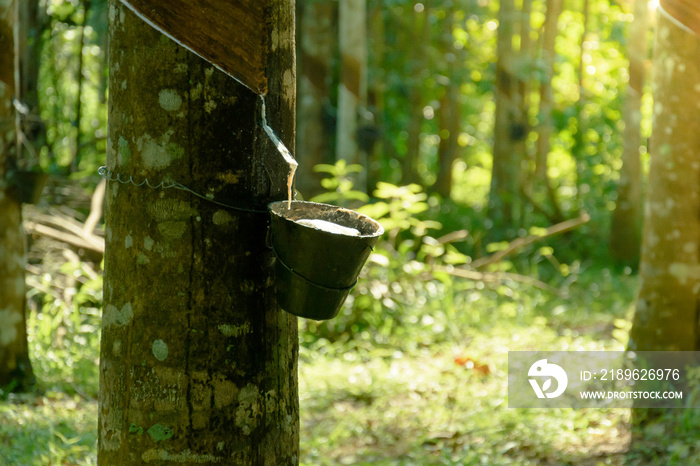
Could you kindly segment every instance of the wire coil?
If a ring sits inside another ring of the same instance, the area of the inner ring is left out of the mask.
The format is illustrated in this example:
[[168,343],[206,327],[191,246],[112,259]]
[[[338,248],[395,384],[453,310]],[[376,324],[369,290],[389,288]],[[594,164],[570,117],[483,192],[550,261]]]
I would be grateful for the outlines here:
[[121,184],[130,184],[139,187],[147,187],[153,189],[175,189],[187,192],[195,196],[212,203],[229,209],[251,213],[267,213],[267,210],[256,209],[236,206],[218,201],[211,195],[207,196],[197,192],[178,182],[162,180],[156,185],[147,178],[142,179],[137,181],[132,175],[124,175],[111,171],[105,165],[98,168],[98,174],[103,178],[109,181],[117,182]]

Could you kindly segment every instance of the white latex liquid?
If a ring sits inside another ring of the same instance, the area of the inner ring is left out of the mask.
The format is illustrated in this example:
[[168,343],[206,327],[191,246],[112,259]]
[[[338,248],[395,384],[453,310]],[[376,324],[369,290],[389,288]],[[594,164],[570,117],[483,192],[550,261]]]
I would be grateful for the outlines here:
[[297,168],[297,164],[291,164],[290,162],[290,171],[288,177],[287,187],[288,191],[288,210],[291,210],[292,194],[293,189],[292,188],[294,177],[295,172]]
[[340,234],[348,236],[361,236],[360,232],[356,229],[339,225],[334,223],[323,220],[317,219],[301,219],[296,221],[296,223],[313,228],[331,233]]

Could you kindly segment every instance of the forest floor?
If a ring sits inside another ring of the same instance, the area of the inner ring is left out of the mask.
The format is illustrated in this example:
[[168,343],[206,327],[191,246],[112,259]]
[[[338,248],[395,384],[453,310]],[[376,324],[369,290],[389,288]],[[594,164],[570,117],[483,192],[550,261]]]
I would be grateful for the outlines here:
[[[511,409],[507,401],[507,359],[509,350],[622,350],[627,337],[636,282],[632,275],[596,271],[570,286],[568,297],[549,297],[540,290],[525,291],[540,297],[532,301],[518,296],[519,307],[514,306],[514,299],[474,299],[470,321],[455,321],[453,328],[435,328],[431,331],[442,334],[438,344],[426,344],[426,334],[401,340],[376,338],[369,334],[340,342],[322,339],[301,347],[299,369],[301,417],[301,465],[365,464],[370,465],[494,465],[517,464],[550,465],[697,464],[699,445],[695,433],[699,422],[693,410],[675,410],[642,429],[631,429],[630,409]],[[96,463],[97,405],[95,379],[75,380],[70,384],[46,383],[53,375],[42,376],[43,365],[36,364],[43,395],[6,395],[0,403],[0,465],[88,465]],[[477,323],[474,319],[474,308],[482,311]],[[423,319],[424,328],[430,327],[431,319]],[[30,338],[37,339],[41,332],[33,331]]]

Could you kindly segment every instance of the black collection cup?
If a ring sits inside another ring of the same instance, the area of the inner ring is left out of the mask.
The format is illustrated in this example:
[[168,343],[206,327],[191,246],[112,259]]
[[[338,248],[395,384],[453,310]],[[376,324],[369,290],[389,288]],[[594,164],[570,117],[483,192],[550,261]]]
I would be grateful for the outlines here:
[[[271,215],[270,242],[277,258],[276,268],[277,300],[282,309],[297,316],[317,320],[326,320],[335,317],[341,308],[349,292],[357,282],[357,278],[375,243],[385,230],[377,221],[352,210],[330,205],[303,201],[292,201],[290,210],[287,201],[278,201],[267,205]],[[356,230],[360,235],[347,234],[343,232],[333,232],[296,222],[299,220],[320,220]]]

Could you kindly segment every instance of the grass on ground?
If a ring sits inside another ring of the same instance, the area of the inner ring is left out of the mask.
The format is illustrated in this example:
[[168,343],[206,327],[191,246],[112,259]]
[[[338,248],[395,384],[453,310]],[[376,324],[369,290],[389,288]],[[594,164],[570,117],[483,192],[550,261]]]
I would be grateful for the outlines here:
[[[364,330],[350,339],[307,339],[300,352],[301,465],[505,465],[692,464],[700,461],[700,445],[694,434],[700,421],[692,410],[676,410],[637,432],[630,428],[630,409],[535,410],[507,408],[507,351],[512,350],[622,350],[626,341],[636,278],[607,271],[588,271],[569,284],[566,297],[556,297],[538,289],[513,284],[512,292],[494,292],[472,283],[459,291],[463,309],[449,313],[451,320],[424,312],[422,318],[407,318],[401,333],[383,336]],[[96,427],[95,374],[86,374],[85,364],[78,365],[79,372],[63,374],[66,383],[60,384],[59,364],[36,364],[37,374],[46,392],[42,395],[10,395],[0,402],[0,463],[4,465],[95,465]],[[41,320],[32,311],[30,341],[35,361],[46,350],[59,357],[62,350],[40,333]],[[454,299],[437,293],[434,299]],[[409,317],[420,309],[405,310]],[[309,330],[302,324],[302,335]]]

